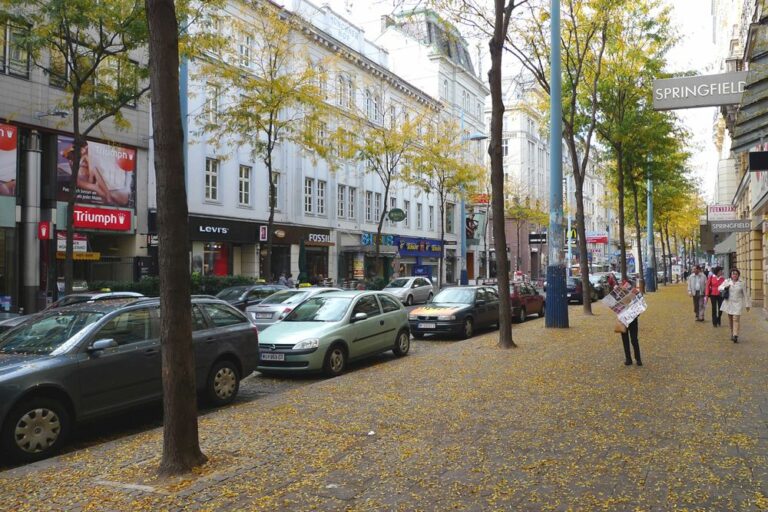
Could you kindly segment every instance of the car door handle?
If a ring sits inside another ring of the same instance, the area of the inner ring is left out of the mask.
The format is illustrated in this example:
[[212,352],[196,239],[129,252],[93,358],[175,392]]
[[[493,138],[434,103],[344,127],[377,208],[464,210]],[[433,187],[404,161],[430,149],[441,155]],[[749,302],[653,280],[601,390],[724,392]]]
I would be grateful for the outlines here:
[[383,326],[385,322],[382,320],[380,320],[380,325]]

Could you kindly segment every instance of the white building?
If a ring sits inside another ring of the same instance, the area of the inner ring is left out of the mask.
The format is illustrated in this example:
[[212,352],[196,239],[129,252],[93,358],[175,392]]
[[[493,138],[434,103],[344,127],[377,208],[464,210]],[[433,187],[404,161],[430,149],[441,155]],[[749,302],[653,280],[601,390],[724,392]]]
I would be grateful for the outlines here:
[[[203,274],[259,276],[269,281],[283,271],[297,277],[302,270],[312,277],[323,275],[339,283],[368,277],[373,249],[372,239],[382,207],[384,190],[380,180],[357,161],[345,161],[335,173],[327,164],[288,142],[279,143],[275,157],[277,200],[273,231],[272,277],[261,275],[265,254],[266,223],[269,214],[267,170],[260,160],[254,161],[249,147],[214,146],[205,135],[195,135],[201,128],[200,113],[207,107],[239,97],[239,91],[224,91],[219,99],[206,88],[205,80],[196,78],[196,63],[192,61],[187,72],[189,83],[188,106],[187,184],[193,271]],[[304,48],[314,63],[332,55],[332,69],[327,69],[328,102],[347,115],[366,111],[365,84],[374,83],[381,87],[381,103],[402,105],[396,116],[407,110],[439,112],[441,104],[422,90],[398,76],[388,68],[389,56],[385,49],[365,39],[363,31],[326,6],[321,7],[305,0],[292,0],[288,8],[304,20],[302,32],[295,34],[297,47]],[[430,247],[434,246],[438,208],[436,196],[398,185],[393,192],[399,207],[407,211],[407,219],[397,224],[384,224],[382,254],[393,259],[398,251],[397,241]],[[439,251],[406,250],[400,250],[402,269],[409,274],[416,265],[435,271]],[[226,15],[236,17],[247,24],[254,13],[246,4],[232,1],[225,8]],[[306,267],[299,269],[300,246],[305,247]],[[150,197],[150,207],[156,204],[155,197]]]

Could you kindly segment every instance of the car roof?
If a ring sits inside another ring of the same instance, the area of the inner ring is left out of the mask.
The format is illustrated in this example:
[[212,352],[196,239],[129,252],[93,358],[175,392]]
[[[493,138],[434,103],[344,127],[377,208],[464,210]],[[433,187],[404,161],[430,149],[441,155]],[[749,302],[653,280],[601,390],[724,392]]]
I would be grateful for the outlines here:
[[385,294],[394,297],[391,293],[377,290],[340,290],[338,291],[328,292],[323,294],[323,297],[348,298],[352,298],[368,294]]

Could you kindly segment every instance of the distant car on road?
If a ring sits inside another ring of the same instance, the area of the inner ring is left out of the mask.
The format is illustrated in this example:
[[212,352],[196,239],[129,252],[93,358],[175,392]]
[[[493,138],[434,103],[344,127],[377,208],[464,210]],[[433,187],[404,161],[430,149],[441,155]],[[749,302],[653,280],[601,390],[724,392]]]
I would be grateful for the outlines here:
[[383,290],[399,298],[405,305],[410,306],[416,303],[425,303],[430,301],[434,295],[434,289],[432,284],[429,279],[422,277],[405,277],[395,279],[388,284]]
[[335,291],[342,291],[338,288],[324,287],[305,287],[307,288],[293,289],[290,288],[278,291],[267,297],[261,303],[246,308],[246,313],[251,320],[257,327],[261,331],[269,327],[283,318],[302,302],[307,299],[317,294]]
[[[0,335],[0,456],[26,462],[44,458],[54,453],[63,445],[78,422],[105,416],[162,398],[161,353],[159,335],[160,308],[158,299],[146,298],[88,302],[47,311]],[[215,405],[230,403],[237,394],[241,378],[250,374],[258,364],[258,336],[255,328],[242,313],[223,301],[194,298],[192,302],[192,322],[196,389]]]
[[498,292],[491,286],[461,286],[448,288],[441,291],[433,298],[432,302],[411,311],[408,317],[411,332],[415,338],[420,339],[427,334],[442,334],[457,335],[467,339],[474,335],[475,329],[497,325],[499,321],[499,299]]
[[575,302],[582,304],[586,295],[590,301],[593,302],[597,300],[597,291],[591,286],[586,294],[583,291],[583,286],[581,276],[575,276],[573,277],[568,277],[566,281],[567,297],[567,302]]
[[522,283],[514,283],[510,284],[510,300],[512,311],[512,317],[521,323],[526,321],[528,315],[536,314],[540,317],[545,316],[545,298],[538,292],[533,284],[524,282]]
[[261,303],[264,299],[278,291],[289,288],[287,286],[275,284],[271,285],[245,285],[226,288],[218,293],[215,297],[228,302],[235,307],[243,311],[249,306]]
[[406,310],[399,300],[388,293],[377,291],[337,291],[317,294],[300,303],[283,320],[263,332],[259,342],[260,358],[258,370],[264,373],[307,372],[323,372],[328,376],[337,376],[345,370],[348,362],[391,350],[398,357],[406,355],[410,348],[410,337]]

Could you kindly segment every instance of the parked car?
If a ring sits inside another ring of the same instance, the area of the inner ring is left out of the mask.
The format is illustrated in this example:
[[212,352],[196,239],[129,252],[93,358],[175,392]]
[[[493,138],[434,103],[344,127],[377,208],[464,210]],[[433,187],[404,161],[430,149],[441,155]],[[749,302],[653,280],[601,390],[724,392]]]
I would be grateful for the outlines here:
[[[84,292],[82,293],[74,293],[63,297],[49,305],[44,311],[55,309],[80,303],[109,300],[145,297],[141,293],[133,292]],[[35,314],[17,316],[0,321],[0,333],[4,332],[23,323],[33,316],[40,313],[33,313]]]
[[388,293],[379,291],[338,291],[316,294],[300,303],[281,321],[262,333],[259,344],[260,358],[258,370],[265,373],[288,372],[323,372],[329,376],[337,376],[346,369],[348,362],[391,350],[398,357],[406,355],[410,348],[410,337],[406,310],[397,298]]
[[512,317],[521,323],[525,321],[528,315],[536,314],[540,317],[545,316],[545,299],[536,289],[531,283],[512,283],[510,286],[510,300],[512,311]]
[[427,334],[443,334],[458,335],[464,338],[469,338],[473,336],[475,329],[499,324],[499,299],[498,292],[490,286],[462,286],[447,288],[441,291],[433,298],[432,302],[411,311],[408,317],[411,332],[415,338],[420,339]]
[[285,317],[289,313],[299,304],[305,300],[317,294],[335,291],[342,291],[338,288],[322,287],[309,287],[298,289],[287,289],[276,292],[266,298],[261,303],[246,308],[246,313],[260,331],[264,330]]
[[218,293],[216,297],[229,303],[243,312],[249,306],[261,303],[266,298],[276,292],[281,290],[288,289],[286,285],[245,285],[226,288]]
[[[79,422],[109,415],[128,408],[162,399],[161,353],[159,339],[159,299],[124,299],[122,300],[89,302],[52,310],[35,317],[0,336],[0,454],[4,457],[26,462],[44,458],[59,450]],[[230,403],[237,394],[241,377],[251,374],[258,362],[258,336],[256,330],[242,313],[222,300],[193,299],[192,321],[196,371],[196,389],[215,405]]]
[[[580,276],[573,277],[568,277],[566,281],[567,294],[566,296],[568,302],[575,302],[582,304],[585,296],[583,289],[582,280]],[[597,293],[591,285],[587,295],[592,303],[597,300]]]
[[409,306],[415,303],[425,303],[430,301],[434,295],[434,289],[432,284],[429,279],[422,277],[405,277],[395,279],[388,284],[383,290],[399,298],[405,305]]
[[592,286],[595,292],[596,299],[599,300],[605,297],[610,291],[607,274],[590,274],[589,279]]

